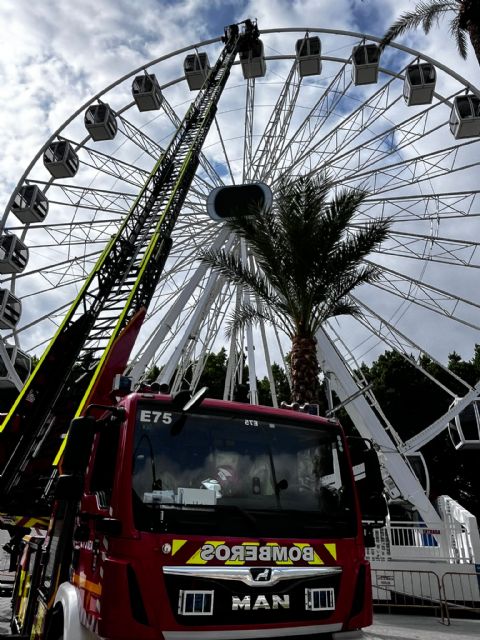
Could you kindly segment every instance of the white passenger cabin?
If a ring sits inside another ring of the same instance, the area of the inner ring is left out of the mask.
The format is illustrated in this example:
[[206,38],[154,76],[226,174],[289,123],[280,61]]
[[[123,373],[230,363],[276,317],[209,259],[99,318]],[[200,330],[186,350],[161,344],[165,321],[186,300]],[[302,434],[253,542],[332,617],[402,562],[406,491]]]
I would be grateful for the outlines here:
[[380,50],[378,46],[374,44],[361,44],[354,47],[352,51],[352,80],[355,85],[362,85],[376,83],[378,79],[378,75],[380,55]]
[[16,236],[12,234],[9,234],[0,236],[0,273],[7,274],[19,273],[24,270],[28,261],[28,249],[24,243]]
[[160,108],[163,98],[161,90],[157,80],[155,74],[144,74],[135,77],[132,84],[132,95],[138,108],[141,112],[145,111],[156,110]]
[[405,101],[408,106],[430,104],[433,98],[436,81],[436,74],[435,67],[429,63],[419,63],[410,65],[406,68],[403,93]]
[[44,165],[54,178],[62,178],[73,177],[77,173],[79,162],[78,156],[68,141],[62,140],[51,143],[49,147],[45,150],[43,158]]
[[322,67],[321,58],[321,42],[319,37],[314,37],[306,37],[297,41],[296,44],[296,56],[298,63],[299,74],[302,77],[313,75],[320,75]]
[[13,295],[8,289],[0,289],[0,329],[14,329],[20,318],[21,314],[21,301]]
[[463,95],[455,97],[451,112],[449,124],[452,133],[456,139],[466,138],[480,136],[480,98],[473,95]]
[[16,388],[14,377],[9,369],[13,368],[16,375],[22,384],[27,380],[30,374],[31,366],[31,360],[29,356],[22,351],[15,345],[5,345],[5,346],[9,362],[5,362],[0,355],[0,389]]
[[[480,449],[480,401],[474,401],[456,415],[454,421],[449,423],[449,435],[456,450],[475,450]],[[459,401],[454,401],[453,406]]]
[[11,208],[12,213],[22,222],[26,224],[38,222],[42,222],[47,216],[49,205],[47,198],[37,185],[25,185],[16,192]]
[[85,126],[91,137],[95,141],[110,140],[114,138],[117,132],[117,123],[115,115],[108,104],[100,103],[102,104],[90,105],[87,109],[84,118]]
[[199,90],[203,86],[204,82],[207,77],[210,70],[210,66],[208,56],[204,51],[200,53],[190,54],[186,56],[184,63],[184,70],[186,79],[190,90]]
[[249,47],[239,53],[240,61],[244,78],[247,79],[261,77],[265,76],[266,70],[266,63],[264,55],[264,48],[261,40],[258,39],[253,41]]

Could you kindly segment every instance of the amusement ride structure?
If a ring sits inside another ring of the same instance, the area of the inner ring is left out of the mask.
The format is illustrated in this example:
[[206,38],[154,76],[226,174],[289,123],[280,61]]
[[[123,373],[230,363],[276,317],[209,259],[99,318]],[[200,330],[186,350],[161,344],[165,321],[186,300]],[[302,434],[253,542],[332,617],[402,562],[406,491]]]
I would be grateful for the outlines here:
[[[274,406],[278,406],[271,363],[284,361],[287,348],[284,338],[269,327],[252,328],[224,343],[224,320],[245,295],[199,262],[199,249],[225,247],[255,265],[255,256],[205,211],[211,189],[231,184],[263,182],[273,191],[283,177],[328,172],[336,187],[364,187],[369,193],[353,226],[384,215],[392,219],[390,237],[368,261],[381,266],[381,279],[354,292],[361,317],[330,320],[317,335],[319,360],[327,382],[363,437],[371,439],[381,456],[387,499],[415,513],[408,544],[391,534],[386,548],[380,539],[375,560],[429,560],[472,565],[480,561],[480,540],[475,519],[447,496],[432,504],[420,449],[449,426],[456,448],[480,448],[479,383],[473,387],[443,366],[439,343],[452,352],[459,332],[474,343],[480,327],[477,275],[480,265],[479,242],[480,92],[458,73],[416,51],[394,44],[379,53],[378,38],[365,34],[317,28],[258,29],[248,20],[239,32],[187,46],[146,63],[99,92],[61,125],[39,150],[13,190],[0,225],[0,391],[19,396],[0,428],[10,443],[1,485],[8,498],[1,510],[27,509],[41,517],[53,477],[41,463],[54,461],[71,418],[81,414],[115,339],[139,310],[148,309],[126,371],[138,385],[153,365],[160,366],[159,382],[179,391],[187,378],[195,390],[208,354],[224,345],[229,356],[224,399],[231,399],[248,363],[250,403],[258,403],[257,376],[269,377]],[[358,376],[361,362],[386,350],[393,349],[453,398],[450,410],[405,443],[386,419],[366,382]],[[424,355],[440,365],[445,377],[438,381],[421,366]],[[237,47],[237,39],[251,34],[255,46]],[[41,357],[30,376],[30,353]],[[24,418],[29,427],[19,430],[16,414]],[[421,528],[433,531],[426,544]],[[445,383],[464,388],[460,396]]]

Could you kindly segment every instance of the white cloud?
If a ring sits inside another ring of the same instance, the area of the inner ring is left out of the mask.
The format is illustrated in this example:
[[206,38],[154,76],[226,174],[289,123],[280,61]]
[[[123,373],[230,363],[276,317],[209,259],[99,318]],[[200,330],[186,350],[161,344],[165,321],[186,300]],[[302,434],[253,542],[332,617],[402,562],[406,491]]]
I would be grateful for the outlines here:
[[[15,0],[3,0],[0,6],[0,19],[6,26],[0,44],[0,102],[1,106],[0,133],[2,152],[0,156],[1,200],[6,203],[16,183],[36,152],[54,131],[80,106],[105,87],[144,63],[193,43],[221,35],[225,24],[248,17],[257,18],[260,30],[294,27],[358,31],[380,36],[393,19],[413,4],[407,0],[382,0],[380,12],[378,0],[320,0],[272,0],[261,2],[234,2],[187,0],[175,2],[113,0],[72,2],[53,0],[37,3]],[[461,60],[451,39],[447,37],[448,27],[445,21],[427,37],[419,30],[400,39],[400,43],[420,50],[478,84],[479,70],[471,50],[467,63]],[[232,159],[232,167],[239,172],[242,166],[243,104],[235,87],[228,85],[219,112],[219,119]],[[256,124],[267,121],[275,98],[271,85],[259,81],[256,91],[262,105],[256,111]],[[124,159],[148,168],[151,158],[128,146],[120,147],[124,140],[120,137],[108,146],[105,142],[98,149],[114,149]],[[348,57],[351,40],[326,35],[322,37],[325,52],[331,56]],[[182,115],[194,94],[187,93],[183,85],[169,89],[168,98]],[[293,55],[295,40],[302,35],[293,33],[268,39],[267,55],[275,56],[289,39]],[[173,126],[162,115],[148,128],[165,145]],[[62,296],[51,293],[36,300],[34,309],[29,308],[26,318],[56,305]],[[162,83],[181,75],[182,55],[162,65]],[[277,92],[288,72],[290,62],[281,66],[269,64],[269,82],[275,79]],[[125,84],[108,95],[115,108],[129,100],[129,85]],[[329,83],[328,75],[333,66],[326,63],[324,76],[310,80],[313,93]],[[210,139],[215,161],[223,165],[223,153],[213,130]],[[91,183],[97,188],[112,188],[113,180],[102,175]],[[69,129],[78,140],[83,134],[81,119]],[[146,123],[146,114],[137,115],[132,109],[127,115],[136,123]],[[93,172],[85,171],[79,183],[86,186],[93,177]],[[241,79],[238,67],[232,73],[233,84]],[[212,62],[220,46],[212,46],[210,55]],[[40,341],[37,329],[29,344]],[[60,221],[64,210],[59,206],[55,214]],[[448,179],[454,188],[456,177]],[[447,89],[444,74],[442,91]],[[414,150],[405,150],[404,157]],[[43,290],[45,281],[38,284]]]

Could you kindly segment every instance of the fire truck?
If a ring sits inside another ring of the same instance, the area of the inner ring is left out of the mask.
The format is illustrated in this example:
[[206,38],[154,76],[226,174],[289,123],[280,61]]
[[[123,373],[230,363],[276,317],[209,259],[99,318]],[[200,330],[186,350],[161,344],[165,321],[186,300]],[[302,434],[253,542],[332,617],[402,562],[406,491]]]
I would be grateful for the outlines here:
[[204,398],[206,388],[192,397],[185,391],[173,396],[145,391],[129,393],[110,406],[90,405],[83,416],[73,420],[54,494],[54,510],[46,539],[27,540],[17,576],[14,596],[13,631],[32,638],[84,640],[92,638],[123,640],[268,637],[272,638],[315,637],[326,633],[340,639],[347,632],[372,624],[370,571],[365,556],[362,517],[376,524],[382,523],[381,479],[374,449],[363,451],[365,477],[360,506],[347,442],[339,423],[302,412]]
[[344,634],[371,624],[370,568],[365,559],[365,540],[371,539],[371,529],[384,523],[383,485],[375,450],[367,445],[358,450],[356,463],[361,479],[355,484],[348,444],[339,423],[302,412],[207,399],[204,390],[193,396],[187,391],[171,395],[147,388],[129,389],[124,372],[172,244],[171,234],[201,157],[201,149],[236,55],[258,46],[258,27],[249,20],[226,28],[223,51],[122,223],[103,251],[58,330],[0,426],[0,511],[5,522],[30,528],[19,562],[13,596],[12,631],[20,637],[45,640],[107,638],[111,640],[316,637],[320,634]]

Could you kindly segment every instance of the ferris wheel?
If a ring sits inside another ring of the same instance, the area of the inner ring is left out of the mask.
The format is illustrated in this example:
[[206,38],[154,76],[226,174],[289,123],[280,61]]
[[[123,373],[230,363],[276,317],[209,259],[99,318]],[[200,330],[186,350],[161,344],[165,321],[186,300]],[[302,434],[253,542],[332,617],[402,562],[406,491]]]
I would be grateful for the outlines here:
[[[336,374],[338,395],[345,400],[359,392],[351,383],[361,363],[388,349],[396,350],[421,371],[423,354],[442,364],[450,351],[461,349],[461,340],[478,341],[480,300],[478,293],[480,194],[478,179],[480,160],[480,92],[456,72],[418,52],[395,44],[380,52],[377,38],[359,33],[317,28],[263,29],[259,47],[242,55],[233,67],[200,154],[199,165],[172,233],[172,245],[136,346],[130,372],[137,383],[154,364],[161,369],[160,379],[177,391],[187,378],[192,387],[197,386],[208,354],[224,346],[229,357],[224,396],[230,399],[247,361],[251,402],[257,402],[256,377],[268,376],[276,405],[272,362],[282,364],[289,347],[284,337],[264,325],[226,341],[223,322],[244,294],[208,270],[198,259],[200,249],[226,247],[231,251],[245,251],[223,226],[206,215],[206,200],[214,187],[260,181],[273,190],[283,176],[328,173],[337,188],[364,187],[369,193],[353,226],[384,215],[392,219],[389,239],[367,260],[382,267],[381,279],[355,291],[355,301],[363,313],[360,318],[339,318],[328,323],[318,337],[323,367]],[[219,38],[190,45],[151,61],[112,83],[82,106],[45,142],[21,177],[8,202],[0,226],[0,389],[20,389],[29,373],[28,354],[42,354],[108,242],[117,231],[181,123],[223,45]],[[477,398],[478,390],[447,372],[466,391],[460,400],[441,380],[455,405],[449,419]],[[440,420],[410,451],[415,451],[446,425]]]

